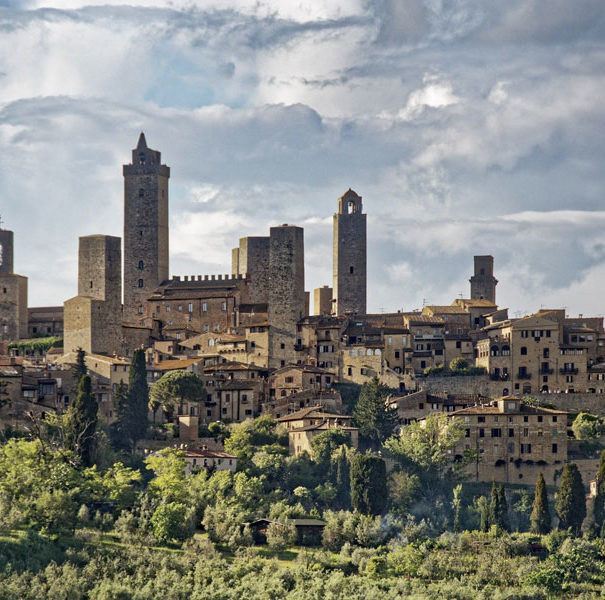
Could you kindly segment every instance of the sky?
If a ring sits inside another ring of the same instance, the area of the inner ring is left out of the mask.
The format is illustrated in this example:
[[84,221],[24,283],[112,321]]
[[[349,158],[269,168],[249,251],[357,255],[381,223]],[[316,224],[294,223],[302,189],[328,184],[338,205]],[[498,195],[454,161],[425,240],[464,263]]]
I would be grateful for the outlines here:
[[547,308],[567,307],[568,314],[605,314],[605,3],[601,0],[508,0],[504,3],[473,0],[146,0],[129,2],[0,0],[0,213],[4,227],[15,231],[15,272],[29,277],[29,306],[57,305],[77,293],[77,236],[101,233],[123,235],[123,164],[128,162],[141,130],[171,168],[170,195],[171,275],[230,273],[230,250],[246,235],[267,235],[270,226],[288,223],[305,227],[306,289],[332,283],[332,218],[338,199],[349,187],[361,195],[368,218],[368,311],[416,310],[426,304],[446,304],[468,294],[474,253],[494,255],[498,303],[515,316]]

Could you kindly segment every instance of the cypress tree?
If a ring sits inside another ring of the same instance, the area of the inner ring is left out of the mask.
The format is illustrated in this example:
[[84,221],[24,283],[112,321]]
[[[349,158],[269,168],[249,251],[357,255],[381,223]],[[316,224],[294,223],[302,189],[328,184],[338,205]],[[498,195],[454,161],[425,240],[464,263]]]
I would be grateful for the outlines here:
[[502,530],[506,531],[510,531],[510,526],[508,516],[508,507],[507,503],[505,490],[502,482],[498,487],[499,511],[499,518],[497,524]]
[[73,379],[72,384],[72,396],[77,396],[81,379],[85,375],[89,372],[85,363],[85,351],[81,348],[76,349],[76,363],[73,365],[72,372]]
[[346,448],[342,447],[337,450],[334,460],[335,482],[337,493],[336,500],[340,508],[347,509],[350,507],[350,498],[351,494],[350,487],[350,465],[347,453]]
[[581,526],[583,521],[586,516],[586,508],[585,493],[581,475],[575,463],[569,463],[564,466],[562,474],[560,486],[556,495],[555,508],[559,521],[559,529],[564,530],[571,528],[572,532],[577,536],[580,532]]
[[130,445],[125,430],[125,424],[128,412],[128,399],[129,401],[128,386],[121,381],[118,385],[114,394],[114,406],[116,414],[116,421],[110,427],[112,444],[115,449],[120,450],[128,448]]
[[370,454],[357,454],[351,462],[350,475],[351,501],[353,508],[360,513],[374,515],[382,514],[386,508],[388,494],[386,476],[386,468],[384,460],[378,456]]
[[[605,449],[601,454],[596,477],[596,486],[597,484],[596,496],[594,500],[594,515],[595,525],[598,531],[603,532],[605,524]],[[601,538],[603,536],[601,532]]]
[[489,509],[488,524],[488,528],[492,526],[497,524],[497,521],[499,513],[499,500],[498,489],[497,484],[493,480],[492,484],[490,500]]
[[98,417],[98,405],[91,388],[91,380],[89,375],[84,375],[80,380],[77,397],[70,409],[66,429],[66,440],[67,446],[73,450],[80,458],[83,465],[87,467],[93,465],[94,436],[96,429]]
[[545,534],[550,532],[551,528],[551,518],[545,484],[543,474],[540,473],[537,480],[531,516],[531,532],[537,534]]
[[145,354],[141,348],[134,351],[129,373],[128,400],[128,408],[125,425],[125,433],[130,442],[133,450],[137,441],[145,437],[147,431],[148,421],[147,423],[149,399],[149,391],[147,382]]

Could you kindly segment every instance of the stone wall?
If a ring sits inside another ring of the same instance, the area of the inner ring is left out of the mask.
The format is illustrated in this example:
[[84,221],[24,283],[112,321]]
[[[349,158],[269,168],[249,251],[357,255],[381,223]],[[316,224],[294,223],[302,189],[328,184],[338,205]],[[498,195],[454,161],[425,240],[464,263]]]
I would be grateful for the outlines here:
[[26,277],[14,274],[8,274],[4,275],[0,275],[0,340],[14,340],[27,337],[27,324],[28,320],[27,303],[27,297],[28,281]]
[[14,261],[13,256],[13,232],[8,230],[0,229],[0,275],[12,274]]
[[268,299],[269,271],[270,249],[270,237],[245,237],[240,239],[238,255],[238,269],[237,273],[243,276],[247,275],[250,283],[248,293],[250,303],[266,303]]

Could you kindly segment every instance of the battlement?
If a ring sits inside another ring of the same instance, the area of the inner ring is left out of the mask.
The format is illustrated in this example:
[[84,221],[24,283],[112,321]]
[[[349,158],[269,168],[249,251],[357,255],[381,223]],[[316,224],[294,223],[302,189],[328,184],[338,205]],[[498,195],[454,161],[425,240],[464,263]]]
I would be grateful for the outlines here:
[[224,274],[226,275],[219,274],[215,275],[215,274],[210,275],[206,274],[207,275],[173,276],[169,282],[189,282],[212,281],[222,281],[228,283],[247,279],[247,274],[240,274],[234,275]]

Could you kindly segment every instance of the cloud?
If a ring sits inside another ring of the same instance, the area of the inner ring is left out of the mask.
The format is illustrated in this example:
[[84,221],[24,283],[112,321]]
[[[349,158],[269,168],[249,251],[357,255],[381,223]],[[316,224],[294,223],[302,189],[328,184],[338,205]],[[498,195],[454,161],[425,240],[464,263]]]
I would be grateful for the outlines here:
[[602,2],[581,0],[576,4],[554,0],[547,11],[535,0],[488,4],[474,0],[327,1],[218,0],[120,3],[70,0],[51,4],[31,0],[0,9],[0,214],[16,234],[17,271],[29,276],[32,304],[55,304],[75,294],[77,236],[95,233],[122,234],[122,171],[141,129],[172,170],[170,189],[172,270],[176,275],[229,271],[231,249],[243,235],[266,235],[271,225],[287,222],[305,226],[307,288],[331,283],[331,218],[338,197],[350,186],[362,195],[368,217],[369,305],[372,310],[421,307],[423,300],[442,304],[467,291],[473,254],[494,254],[501,300],[516,311],[561,301],[577,312],[596,312],[604,290],[603,188],[605,60]]

